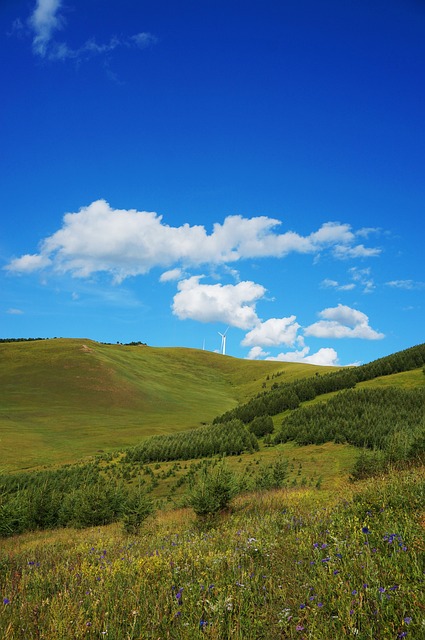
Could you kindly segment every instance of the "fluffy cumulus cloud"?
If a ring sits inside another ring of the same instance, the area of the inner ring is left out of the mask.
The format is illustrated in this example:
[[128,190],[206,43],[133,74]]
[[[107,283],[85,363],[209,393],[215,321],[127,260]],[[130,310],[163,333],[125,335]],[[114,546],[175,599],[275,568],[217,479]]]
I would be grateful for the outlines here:
[[174,296],[172,308],[174,314],[181,319],[190,319],[202,322],[219,322],[242,329],[250,328],[259,322],[255,309],[256,302],[263,297],[266,291],[264,287],[251,281],[242,281],[235,285],[209,284],[204,284],[200,282],[203,276],[193,276],[178,283],[178,293]]
[[127,277],[146,273],[155,267],[170,268],[198,266],[202,264],[223,265],[247,258],[282,257],[294,252],[314,255],[326,250],[333,251],[338,247],[353,247],[356,235],[347,224],[326,223],[318,230],[305,237],[291,231],[277,233],[281,221],[264,216],[245,218],[239,215],[227,216],[223,223],[215,223],[210,234],[203,225],[191,226],[187,224],[176,227],[167,225],[158,213],[142,211],[113,209],[103,200],[98,200],[74,213],[65,214],[61,228],[42,242],[40,252],[13,260],[6,268],[13,272],[31,272],[51,264],[58,272],[71,272],[74,276],[87,277],[96,272],[109,272],[117,282]]
[[255,346],[250,349],[250,350],[247,356],[246,355],[246,359],[253,360],[257,360],[266,359],[270,352],[267,352],[263,350],[260,346]]
[[292,346],[297,338],[297,333],[300,326],[296,321],[296,316],[293,315],[289,317],[279,318],[272,318],[260,323],[247,333],[241,344],[244,346],[265,346],[270,347],[284,344]]
[[167,271],[161,274],[160,278],[160,282],[164,282],[175,281],[182,279],[183,273],[182,269],[178,268],[176,268]]
[[130,47],[144,49],[156,43],[158,38],[147,32],[141,32],[128,37],[120,37],[114,36],[106,43],[100,44],[96,42],[95,38],[91,38],[77,48],[72,48],[65,42],[57,42],[56,37],[56,32],[65,28],[65,19],[61,11],[64,7],[64,0],[37,0],[35,7],[28,20],[28,25],[32,33],[34,54],[50,60],[62,60],[71,59],[76,60],[97,55],[108,53],[119,47]]
[[378,332],[369,326],[369,319],[367,315],[360,311],[338,303],[339,306],[325,309],[319,313],[320,320],[306,328],[303,333],[307,336],[313,336],[319,338],[330,338],[334,339],[345,338],[358,338],[370,340],[375,340],[383,338],[384,334]]
[[339,362],[337,352],[332,348],[322,348],[309,356],[310,348],[306,346],[301,349],[301,350],[283,353],[281,353],[274,357],[266,357],[265,360],[285,362],[293,362],[311,364],[326,366],[338,366]]

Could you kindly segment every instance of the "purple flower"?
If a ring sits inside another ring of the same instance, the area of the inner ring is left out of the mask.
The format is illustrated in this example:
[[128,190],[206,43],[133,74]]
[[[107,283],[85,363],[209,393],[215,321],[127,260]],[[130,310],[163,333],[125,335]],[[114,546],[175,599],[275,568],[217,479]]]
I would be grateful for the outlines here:
[[303,603],[300,605],[300,609],[304,609],[306,605]]
[[175,596],[178,603],[180,606],[182,603],[182,594],[183,588],[180,588],[178,592],[176,594],[176,596]]
[[407,631],[405,631],[400,633],[399,633],[397,637],[399,638],[403,638],[407,636]]
[[411,623],[412,619],[412,618],[408,616],[403,619],[405,624],[407,624],[407,625]]
[[3,599],[3,604],[6,605],[10,604],[10,600],[6,597],[4,598]]
[[357,594],[357,590],[355,589],[353,590],[352,591],[352,595],[356,595]]
[[320,602],[316,605],[320,608],[324,607],[323,606],[323,603],[321,602]]
[[365,525],[362,529],[362,533],[367,535],[368,533],[369,535],[370,531],[368,527],[366,526]]
[[300,624],[296,626],[296,631],[302,631],[304,630],[304,626]]

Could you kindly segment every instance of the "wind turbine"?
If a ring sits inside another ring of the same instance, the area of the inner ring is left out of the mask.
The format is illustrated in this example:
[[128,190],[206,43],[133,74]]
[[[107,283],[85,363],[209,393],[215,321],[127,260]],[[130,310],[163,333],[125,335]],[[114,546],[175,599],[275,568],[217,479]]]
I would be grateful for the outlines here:
[[222,339],[221,342],[221,351],[222,355],[225,355],[226,349],[226,335],[229,328],[228,326],[223,335],[221,332],[218,332]]

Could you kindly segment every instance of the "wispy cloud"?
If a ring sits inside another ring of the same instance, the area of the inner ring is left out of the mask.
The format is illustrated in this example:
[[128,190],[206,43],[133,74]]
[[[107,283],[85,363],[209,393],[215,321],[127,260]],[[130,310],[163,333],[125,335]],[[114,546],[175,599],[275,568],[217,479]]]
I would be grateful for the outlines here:
[[[63,13],[64,4],[62,0],[37,0],[35,8],[28,20],[28,25],[32,35],[32,44],[34,54],[44,59],[61,61],[66,60],[79,60],[109,53],[120,47],[144,49],[157,43],[158,39],[153,34],[146,32],[140,32],[127,37],[112,36],[107,43],[98,43],[94,36],[90,38],[78,47],[74,48],[69,46],[65,40],[61,41],[57,40],[57,32],[65,30],[66,22]],[[22,24],[17,22],[14,30],[22,32]]]
[[398,289],[411,290],[419,290],[425,288],[425,282],[420,281],[416,281],[409,279],[404,280],[395,280],[384,283],[390,287]]
[[12,315],[21,315],[24,313],[21,309],[13,308],[9,308],[6,313]]
[[344,284],[344,285],[340,284],[336,281],[331,279],[324,279],[321,283],[321,287],[324,288],[331,288],[335,289],[339,291],[349,291],[354,289],[356,285],[353,283]]
[[29,25],[33,32],[33,49],[34,53],[42,57],[47,57],[49,45],[56,31],[60,30],[64,27],[65,21],[63,17],[59,12],[62,6],[62,0],[37,0],[36,6],[28,21]]

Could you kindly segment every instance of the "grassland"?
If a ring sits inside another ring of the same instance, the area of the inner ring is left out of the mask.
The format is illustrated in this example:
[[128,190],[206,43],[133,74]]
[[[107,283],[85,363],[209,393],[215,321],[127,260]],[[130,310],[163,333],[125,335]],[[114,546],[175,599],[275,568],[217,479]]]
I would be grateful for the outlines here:
[[5,470],[31,468],[72,462],[96,454],[99,450],[110,451],[133,445],[146,436],[190,429],[210,421],[216,416],[270,387],[277,375],[280,381],[291,381],[324,369],[310,365],[246,361],[205,351],[177,348],[155,348],[140,346],[106,345],[87,340],[71,339],[54,339],[43,341],[0,344],[0,426],[1,468]]
[[274,640],[278,638],[324,640],[354,636],[363,640],[393,640],[404,637],[421,640],[425,637],[424,545],[425,470],[418,469],[330,491],[306,487],[242,495],[233,501],[231,510],[202,525],[188,509],[162,511],[148,520],[140,536],[126,536],[117,525],[79,531],[68,529],[50,532],[36,532],[4,541],[0,554],[0,584],[1,596],[0,635],[6,640],[31,639],[60,640],[107,637],[116,640],[210,639]]
[[[120,523],[81,530],[70,528],[31,532],[3,539],[0,549],[0,638],[7,640],[79,640],[83,639],[150,640],[211,638],[215,640],[340,639],[353,636],[361,640],[425,640],[425,468],[410,459],[370,480],[350,483],[350,475],[359,450],[347,444],[296,445],[292,442],[269,446],[261,438],[258,451],[228,457],[225,462],[241,488],[228,509],[211,518],[198,518],[188,506],[188,493],[205,466],[213,471],[220,459],[175,461],[145,464],[127,459],[119,450],[151,434],[171,433],[196,427],[275,384],[316,374],[316,367],[238,360],[207,352],[181,349],[154,349],[142,346],[103,345],[85,340],[53,340],[0,345],[0,417],[2,465],[9,470],[83,460],[100,475],[102,491],[118,482],[130,487],[140,486],[152,497],[156,509],[137,536],[126,533]],[[382,387],[416,388],[425,385],[422,368],[360,382],[357,388]],[[288,462],[285,486],[269,491],[256,489],[266,469],[280,459]],[[302,405],[325,402],[336,394],[330,392]],[[273,417],[276,428],[288,412]]]

